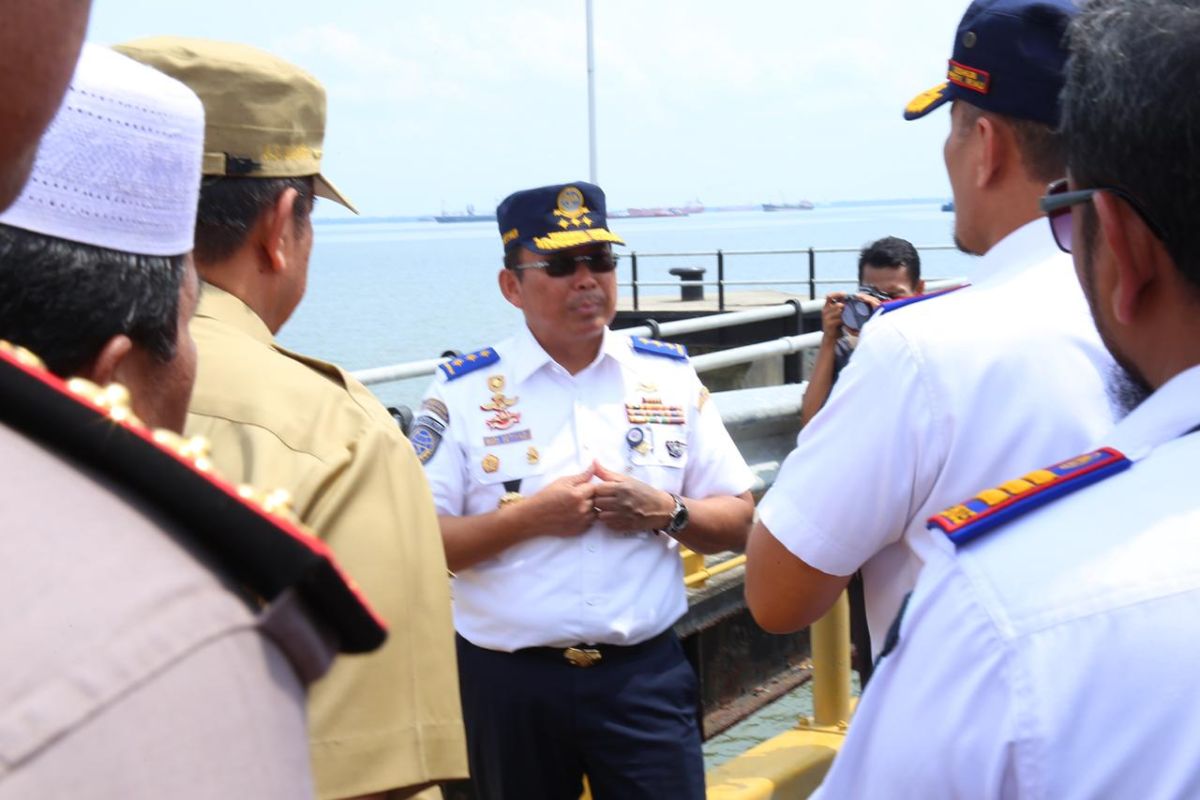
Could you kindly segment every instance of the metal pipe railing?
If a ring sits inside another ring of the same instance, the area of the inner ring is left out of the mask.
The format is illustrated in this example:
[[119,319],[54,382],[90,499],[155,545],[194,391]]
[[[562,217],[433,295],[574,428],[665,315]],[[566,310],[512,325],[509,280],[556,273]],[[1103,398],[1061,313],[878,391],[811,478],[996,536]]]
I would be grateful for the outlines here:
[[[646,325],[614,330],[621,335],[667,337],[785,317],[799,313],[804,314],[819,312],[825,302],[822,298],[715,314],[657,324],[657,329]],[[819,346],[821,333],[817,332],[770,341],[693,357],[692,362],[698,371],[705,371],[735,364],[759,360],[778,355],[790,355],[803,350]],[[437,358],[353,371],[352,375],[365,385],[373,385],[433,374],[444,358]],[[927,282],[927,290],[931,291],[963,283],[963,278],[933,279]],[[819,281],[823,283],[846,283],[846,281]]]
[[818,331],[813,333],[784,337],[776,340],[695,356],[690,360],[696,371],[702,373],[728,366],[760,360],[777,356],[789,355],[808,349],[819,347],[824,333]]

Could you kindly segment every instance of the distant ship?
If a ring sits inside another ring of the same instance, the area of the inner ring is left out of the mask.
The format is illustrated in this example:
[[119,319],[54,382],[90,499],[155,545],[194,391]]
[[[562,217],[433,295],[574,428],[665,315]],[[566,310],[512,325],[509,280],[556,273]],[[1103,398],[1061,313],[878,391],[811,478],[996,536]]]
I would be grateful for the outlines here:
[[673,208],[630,208],[623,211],[616,211],[608,214],[609,217],[616,218],[640,218],[663,217],[677,217],[688,216],[690,212],[684,208],[671,207]]
[[954,202],[955,201],[951,200],[946,202],[940,207],[943,212],[953,212],[955,209]]
[[773,204],[765,203],[761,205],[764,212],[771,212],[801,210],[813,210],[814,204],[810,201],[806,200],[802,200],[796,203],[789,203]]
[[433,218],[439,223],[455,223],[496,221],[496,214],[474,214],[474,205],[468,205],[464,213],[458,214],[445,214],[437,215]]

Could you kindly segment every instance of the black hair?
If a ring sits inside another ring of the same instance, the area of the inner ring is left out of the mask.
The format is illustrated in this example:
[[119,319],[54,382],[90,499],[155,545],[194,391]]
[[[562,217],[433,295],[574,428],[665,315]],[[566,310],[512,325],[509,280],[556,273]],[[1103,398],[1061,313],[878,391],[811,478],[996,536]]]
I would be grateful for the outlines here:
[[[1093,0],[1085,5],[1068,32],[1070,54],[1063,97],[1063,131],[1070,143],[1068,166],[1073,181],[1079,188],[1112,187],[1126,191],[1162,231],[1166,249],[1189,284],[1200,289],[1200,226],[1196,222],[1200,201],[1200,95],[1200,0]],[[1091,204],[1087,204],[1083,214],[1085,239],[1094,239],[1096,227]]]
[[967,130],[982,114],[986,114],[1005,123],[1012,130],[1025,171],[1033,179],[1047,184],[1065,175],[1067,162],[1066,141],[1061,132],[1043,123],[985,110],[964,101],[963,131]]
[[65,240],[0,224],[0,338],[26,347],[42,358],[51,372],[63,377],[78,373],[93,360],[110,338],[121,333],[165,363],[175,358],[180,290],[185,274],[185,255],[167,257],[135,255]]
[[274,205],[282,193],[291,187],[300,195],[292,210],[297,224],[303,224],[309,217],[313,207],[314,196],[313,177],[260,178],[217,176],[205,176],[201,185],[195,236],[195,259],[200,266],[220,262],[232,256],[242,244],[264,211]]
[[908,241],[899,237],[888,236],[871,243],[864,247],[860,253],[858,264],[858,277],[861,284],[864,267],[887,268],[905,268],[915,291],[920,281],[920,257],[915,247]]

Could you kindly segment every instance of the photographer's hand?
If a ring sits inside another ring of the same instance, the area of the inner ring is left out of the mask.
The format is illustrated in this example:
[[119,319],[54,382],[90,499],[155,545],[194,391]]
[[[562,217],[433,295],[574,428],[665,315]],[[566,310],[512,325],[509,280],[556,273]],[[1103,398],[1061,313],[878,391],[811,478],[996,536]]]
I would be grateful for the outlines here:
[[822,329],[824,340],[830,341],[835,340],[840,336],[842,327],[841,316],[847,294],[843,292],[832,292],[826,296],[824,306],[822,310]]

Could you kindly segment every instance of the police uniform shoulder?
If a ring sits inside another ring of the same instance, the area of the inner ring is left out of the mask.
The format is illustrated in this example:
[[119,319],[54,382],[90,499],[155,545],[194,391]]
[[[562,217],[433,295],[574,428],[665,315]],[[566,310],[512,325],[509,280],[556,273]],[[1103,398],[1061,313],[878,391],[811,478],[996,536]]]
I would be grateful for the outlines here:
[[479,350],[447,360],[439,365],[439,369],[447,382],[456,380],[479,369],[496,363],[500,361],[500,356],[496,349],[491,347],[486,347]]
[[877,313],[881,315],[887,314],[902,308],[938,298],[944,297],[965,287],[970,284],[965,284],[960,286],[956,286],[924,294],[906,297],[886,302],[881,304]]
[[342,573],[326,545],[286,517],[287,493],[262,494],[247,487],[235,487],[215,474],[204,440],[185,438],[171,431],[151,431],[132,414],[128,391],[116,384],[102,388],[80,378],[65,382],[48,372],[34,354],[0,341],[0,391],[6,400],[0,406],[0,421],[81,466],[102,474],[122,488],[132,505],[149,510],[166,522],[171,533],[200,550],[215,569],[259,600],[269,603],[290,587],[298,590],[315,616],[338,636],[342,652],[366,652],[377,648],[386,636],[386,628],[351,580]]
[[661,341],[642,337],[630,337],[632,349],[636,352],[651,356],[663,357],[686,362],[689,358],[687,348],[681,344]]
[[1006,523],[1048,503],[1129,468],[1132,462],[1114,448],[1104,447],[1030,473],[979,493],[974,497],[932,516],[927,522],[928,530],[940,530],[957,546],[961,546]]

